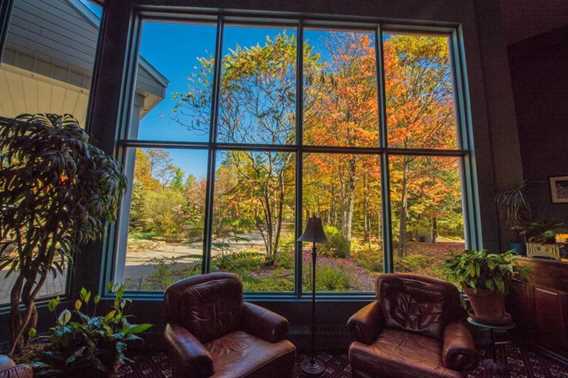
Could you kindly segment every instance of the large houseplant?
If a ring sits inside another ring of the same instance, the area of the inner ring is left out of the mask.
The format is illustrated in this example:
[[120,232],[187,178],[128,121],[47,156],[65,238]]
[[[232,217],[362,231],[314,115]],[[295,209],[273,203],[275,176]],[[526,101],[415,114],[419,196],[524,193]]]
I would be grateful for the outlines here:
[[474,318],[483,322],[494,324],[501,324],[510,321],[510,316],[505,310],[505,296],[510,289],[513,278],[517,273],[523,276],[526,272],[522,271],[514,265],[515,254],[511,251],[500,253],[493,253],[483,250],[481,251],[466,251],[449,259],[445,263],[444,268],[447,278],[451,281],[459,284],[470,299],[474,314]]
[[0,268],[16,276],[10,295],[11,307],[11,355],[25,344],[30,329],[34,328],[37,321],[36,296],[50,275],[62,274],[82,244],[99,238],[105,227],[106,222],[114,219],[121,194],[124,189],[126,181],[117,162],[101,150],[90,144],[88,135],[71,115],[38,114],[19,116],[12,120],[0,119]]

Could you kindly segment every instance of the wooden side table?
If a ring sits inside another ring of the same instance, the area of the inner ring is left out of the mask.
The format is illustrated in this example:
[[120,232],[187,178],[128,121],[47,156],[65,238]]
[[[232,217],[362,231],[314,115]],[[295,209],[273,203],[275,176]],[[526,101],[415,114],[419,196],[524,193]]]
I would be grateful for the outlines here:
[[515,328],[516,324],[512,321],[508,323],[499,325],[484,323],[474,319],[471,317],[467,318],[468,323],[480,329],[489,333],[491,342],[490,346],[491,352],[491,359],[486,360],[490,363],[486,363],[491,371],[498,373],[503,373],[506,369],[506,364],[500,363],[497,360],[496,346],[499,344],[508,344],[513,343],[511,339],[501,341],[497,341],[495,334],[497,332],[503,332],[507,334],[508,331]]

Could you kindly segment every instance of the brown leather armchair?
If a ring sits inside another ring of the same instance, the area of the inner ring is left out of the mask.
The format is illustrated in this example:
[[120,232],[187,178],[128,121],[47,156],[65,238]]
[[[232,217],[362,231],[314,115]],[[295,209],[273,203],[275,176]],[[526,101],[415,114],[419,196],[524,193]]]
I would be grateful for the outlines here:
[[174,377],[256,377],[287,378],[293,376],[295,361],[295,346],[287,340],[288,322],[283,317],[256,305],[242,302],[242,284],[235,274],[227,273],[210,273],[183,280],[172,285],[166,290],[165,301],[165,314],[167,323],[164,335],[174,367]]
[[466,314],[460,303],[458,290],[454,285],[437,279],[409,274],[385,274],[378,278],[376,286],[377,300],[361,309],[347,321],[354,340],[349,349],[349,358],[354,378],[389,377],[437,377],[454,378],[463,377],[462,372],[475,368],[478,362],[478,356],[472,335],[464,322]]
[[0,355],[0,378],[33,378],[33,371],[31,367],[27,365],[16,365],[9,357],[4,355]]

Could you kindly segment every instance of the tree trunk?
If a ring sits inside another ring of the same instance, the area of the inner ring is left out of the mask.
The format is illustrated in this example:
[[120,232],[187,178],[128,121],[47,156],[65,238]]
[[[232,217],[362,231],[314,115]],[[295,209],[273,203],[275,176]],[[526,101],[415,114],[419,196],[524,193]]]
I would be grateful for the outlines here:
[[408,170],[408,162],[406,157],[404,157],[403,164],[403,175],[401,185],[401,199],[399,209],[399,239],[398,252],[399,258],[404,257],[405,253],[407,233],[408,202],[408,184],[407,180]]
[[348,163],[348,175],[347,180],[345,186],[344,195],[345,201],[343,209],[342,224],[342,234],[347,242],[347,249],[345,252],[345,257],[349,257],[351,251],[352,229],[354,205],[355,176],[356,172],[355,159],[353,157]]
[[363,218],[364,232],[364,242],[370,243],[370,228],[371,230],[369,211],[368,212],[369,206],[369,190],[368,173],[365,169],[364,176],[364,201],[363,212],[364,220]]
[[431,222],[431,241],[432,243],[436,243],[438,234],[437,220],[437,216],[433,216]]

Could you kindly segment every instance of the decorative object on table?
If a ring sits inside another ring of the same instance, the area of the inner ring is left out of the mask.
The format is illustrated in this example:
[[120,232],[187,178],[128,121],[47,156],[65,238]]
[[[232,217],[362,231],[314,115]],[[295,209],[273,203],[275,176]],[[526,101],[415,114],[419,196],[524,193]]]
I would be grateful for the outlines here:
[[527,257],[534,257],[549,258],[557,260],[561,260],[561,253],[560,249],[561,245],[557,241],[557,235],[562,232],[565,227],[564,222],[554,221],[540,221],[536,222],[531,222],[526,225],[527,253]]
[[457,287],[450,283],[433,278],[411,274],[381,274],[377,280],[376,288],[376,300],[360,310],[349,319],[347,324],[353,339],[349,349],[349,357],[353,377],[461,377],[464,372],[476,368],[479,357],[472,334],[465,323],[466,313],[460,303],[460,295]]
[[524,226],[532,217],[532,210],[526,194],[527,188],[527,183],[522,184],[509,190],[504,191],[498,194],[495,199],[498,207],[504,219],[505,223],[514,234],[515,238],[510,243],[510,249],[520,255],[525,255],[525,249]]
[[[153,325],[147,323],[137,324],[132,324],[128,321],[133,315],[127,315],[126,310],[128,300],[123,298],[125,290],[123,285],[114,289],[115,296],[112,307],[105,315],[98,315],[97,310],[100,300],[99,295],[92,297],[91,292],[85,289],[81,289],[79,299],[75,300],[72,310],[64,309],[56,318],[56,323],[49,331],[48,335],[37,337],[38,342],[45,341],[44,346],[33,361],[32,365],[36,376],[62,377],[78,377],[101,378],[111,376],[119,366],[129,361],[125,354],[129,343],[142,341],[139,335],[150,329]],[[60,302],[58,297],[47,302],[49,311],[54,314]]]
[[472,317],[478,321],[489,324],[508,324],[512,318],[505,310],[505,297],[511,286],[512,281],[516,274],[521,277],[525,276],[527,272],[514,264],[514,253],[510,251],[499,253],[491,253],[487,251],[471,251],[466,251],[447,260],[444,265],[445,274],[449,280],[460,285],[469,298],[473,311]]
[[561,260],[560,248],[560,244],[549,244],[533,243],[527,242],[526,247],[527,245],[527,257],[531,257],[550,258],[556,260]]
[[38,315],[35,299],[49,275],[62,274],[81,244],[98,239],[103,233],[106,223],[115,219],[120,197],[126,185],[126,181],[117,162],[103,151],[89,143],[89,136],[70,115],[38,114],[17,116],[14,120],[0,119],[0,193],[0,242],[0,269],[7,268],[9,274],[17,274],[11,292],[11,316],[10,321],[11,355],[23,346],[28,338],[29,330],[35,327]]
[[550,177],[549,179],[551,198],[552,203],[561,204],[568,204],[568,176],[557,176],[555,177]]
[[507,331],[514,329],[516,326],[512,319],[510,322],[498,325],[481,322],[471,317],[467,318],[468,323],[484,331],[488,331],[490,338],[489,350],[491,354],[491,358],[484,361],[483,362],[486,368],[493,373],[502,374],[506,372],[507,368],[506,364],[499,362],[497,358],[497,345],[506,344],[512,344],[512,339],[500,340],[499,342],[496,338],[495,333],[503,333],[508,335]]
[[165,296],[164,310],[166,326],[164,332],[164,339],[168,348],[173,367],[173,377],[207,378],[211,376],[231,378],[261,377],[278,378],[294,378],[295,346],[287,340],[288,322],[284,317],[254,304],[243,302],[242,284],[237,275],[223,272],[216,272],[196,276],[180,281],[167,288]]
[[323,229],[321,218],[314,216],[308,218],[308,221],[304,232],[297,241],[304,242],[312,242],[312,273],[311,277],[312,289],[311,326],[310,328],[311,342],[310,357],[305,359],[302,363],[302,369],[305,374],[314,376],[315,375],[321,375],[325,369],[325,364],[316,358],[315,347],[315,333],[316,311],[316,275],[317,253],[317,243],[327,243],[327,238]]

